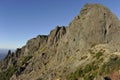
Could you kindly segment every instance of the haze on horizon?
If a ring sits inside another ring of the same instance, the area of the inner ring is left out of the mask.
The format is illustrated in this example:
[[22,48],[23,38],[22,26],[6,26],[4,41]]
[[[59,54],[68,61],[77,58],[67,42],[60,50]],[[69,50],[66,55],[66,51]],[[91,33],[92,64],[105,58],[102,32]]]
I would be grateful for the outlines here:
[[27,40],[31,39],[31,38],[35,37],[40,34],[41,35],[45,35],[49,34],[50,31],[55,28],[55,26],[59,25],[60,26],[64,26],[69,25],[69,24],[78,13],[79,15],[80,10],[83,6],[84,4],[89,3],[98,3],[103,5],[107,7],[120,19],[120,12],[119,5],[120,1],[101,0],[65,0],[43,0],[5,0],[1,0],[0,3],[0,38],[1,36],[0,43],[0,48],[9,49],[14,49],[20,47],[21,47],[26,44]]

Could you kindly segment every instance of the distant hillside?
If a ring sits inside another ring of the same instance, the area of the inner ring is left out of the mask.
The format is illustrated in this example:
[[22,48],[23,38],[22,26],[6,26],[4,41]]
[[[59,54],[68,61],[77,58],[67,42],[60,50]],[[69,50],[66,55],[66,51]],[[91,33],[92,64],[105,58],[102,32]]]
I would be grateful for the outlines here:
[[0,60],[2,60],[6,55],[6,53],[0,53]]
[[8,49],[0,49],[0,60],[4,58],[7,54],[8,53]]
[[0,49],[0,53],[7,53],[8,51],[8,49]]

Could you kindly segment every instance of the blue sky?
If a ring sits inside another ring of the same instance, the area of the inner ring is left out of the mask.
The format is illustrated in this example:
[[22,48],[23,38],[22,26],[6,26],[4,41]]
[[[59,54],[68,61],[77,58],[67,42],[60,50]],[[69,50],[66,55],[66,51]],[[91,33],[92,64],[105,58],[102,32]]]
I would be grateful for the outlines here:
[[21,47],[26,44],[27,40],[31,39],[31,38],[35,37],[40,34],[42,35],[45,34],[45,35],[49,34],[50,30],[54,29],[57,25],[61,26],[65,25],[65,26],[69,25],[69,24],[78,13],[79,15],[80,10],[83,6],[84,4],[89,3],[98,3],[102,4],[107,7],[115,14],[120,18],[120,1],[118,0],[0,0],[0,48],[14,49],[20,47]]

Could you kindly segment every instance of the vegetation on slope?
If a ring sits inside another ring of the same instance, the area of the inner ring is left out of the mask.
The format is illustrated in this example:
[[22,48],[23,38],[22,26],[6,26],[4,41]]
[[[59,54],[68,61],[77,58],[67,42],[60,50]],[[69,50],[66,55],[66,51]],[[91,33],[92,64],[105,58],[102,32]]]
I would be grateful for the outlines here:
[[83,68],[79,67],[76,71],[68,75],[67,79],[70,80],[78,80],[80,78],[84,78],[84,80],[92,80],[98,76],[103,76],[105,78],[109,78],[111,80],[108,76],[105,76],[111,74],[112,72],[120,70],[120,58],[119,57],[115,55],[111,55],[108,60],[107,62],[103,62],[103,58],[101,56],[104,54],[101,52],[99,52],[95,54],[95,58],[97,59],[96,62],[94,61],[88,64]]
[[9,67],[7,70],[1,73],[0,74],[0,80],[9,80],[11,76],[15,73],[18,68],[16,67]]
[[[0,73],[0,80],[9,80],[11,77],[20,67],[16,66],[12,66],[14,67],[10,67],[5,71]],[[33,57],[31,56],[25,56],[27,57],[23,57],[22,64],[23,65]],[[6,59],[8,59],[7,57]]]

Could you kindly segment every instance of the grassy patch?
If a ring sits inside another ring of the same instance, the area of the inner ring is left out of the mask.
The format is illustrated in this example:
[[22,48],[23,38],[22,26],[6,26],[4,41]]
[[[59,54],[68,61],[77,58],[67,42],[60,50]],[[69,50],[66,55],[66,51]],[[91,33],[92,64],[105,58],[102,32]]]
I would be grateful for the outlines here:
[[100,51],[96,53],[95,57],[98,59],[104,54],[102,53],[104,52]]
[[97,71],[99,67],[97,65],[89,64],[84,67],[86,68],[81,69],[83,68],[78,68],[75,72],[70,74],[69,76],[68,74],[68,80],[76,80],[80,77],[84,77],[85,80],[93,80],[93,79],[97,74],[98,71]]
[[28,61],[33,57],[31,56],[25,56],[22,61],[22,65]]
[[[105,50],[100,50],[96,53],[95,53],[91,50],[89,50],[90,54],[92,54],[93,58],[94,58],[92,62],[83,67],[78,67],[80,68],[76,69],[76,71],[68,75],[67,80],[78,80],[78,78],[84,78],[84,80],[94,80],[95,77],[100,76],[104,76],[110,74],[114,71],[116,71],[120,70],[120,57],[119,57],[116,55],[111,55],[110,57],[110,55],[107,57],[107,62],[103,60],[106,60],[106,59],[103,58],[105,57],[101,57],[104,55]],[[86,57],[83,57],[84,60]]]
[[83,72],[84,71],[80,68],[78,68],[75,72],[70,74],[69,76],[68,74],[68,79],[71,80],[75,80],[80,76],[82,76]]
[[119,59],[116,55],[116,57],[113,55],[112,55],[108,62],[104,63],[102,67],[100,69],[100,73],[98,74],[102,75],[112,73],[112,71],[117,70],[119,70],[120,68],[120,57]]
[[15,72],[18,68],[16,67],[11,67],[9,68],[5,71],[1,73],[0,74],[0,80],[9,80],[10,78]]
[[84,76],[84,80],[94,80],[95,75],[93,74],[88,74]]

